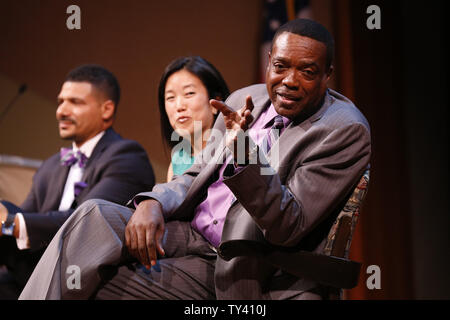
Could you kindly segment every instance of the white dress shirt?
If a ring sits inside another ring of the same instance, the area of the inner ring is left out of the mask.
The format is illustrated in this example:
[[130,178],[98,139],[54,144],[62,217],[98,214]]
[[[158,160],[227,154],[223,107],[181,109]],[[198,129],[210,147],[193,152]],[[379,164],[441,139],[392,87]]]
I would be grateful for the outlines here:
[[[63,193],[59,207],[58,211],[65,211],[71,208],[73,202],[75,198],[75,193],[74,187],[75,183],[80,182],[82,178],[85,169],[80,167],[78,162],[71,166],[69,171]],[[25,221],[21,213],[17,213],[18,218],[20,226],[19,231],[19,236],[16,240],[17,246],[20,250],[29,249],[29,240],[26,227]],[[72,142],[73,151],[80,151],[85,154],[87,158],[89,158],[98,142],[101,138],[104,135],[105,131],[103,131],[98,134],[86,142],[79,148],[76,146],[75,142]]]

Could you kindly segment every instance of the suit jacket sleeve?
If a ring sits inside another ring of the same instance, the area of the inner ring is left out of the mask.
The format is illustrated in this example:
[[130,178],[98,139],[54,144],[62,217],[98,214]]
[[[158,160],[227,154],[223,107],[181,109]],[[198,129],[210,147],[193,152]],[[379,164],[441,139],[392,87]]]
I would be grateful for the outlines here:
[[[20,207],[24,212],[37,212],[38,210],[38,205],[35,190],[36,186],[34,182],[30,191],[27,197]],[[33,182],[34,181],[39,173],[39,171],[38,170],[33,178]]]
[[[123,204],[135,194],[143,190],[150,189],[154,184],[154,174],[146,153],[145,151],[137,142],[129,140],[123,140],[113,144],[107,148],[103,155],[93,163],[94,169],[87,179],[89,183],[89,189],[82,192],[76,200],[78,205],[87,200],[97,198]],[[62,225],[72,213],[74,209],[66,211],[50,211],[37,213],[32,210],[37,208],[33,204],[34,200],[33,189],[23,206],[25,220],[31,248],[33,250],[46,246]]]
[[169,220],[172,215],[180,206],[186,198],[187,193],[193,182],[203,168],[203,164],[195,164],[181,175],[177,175],[169,182],[155,185],[151,192],[147,192],[139,193],[129,201],[128,206],[134,207],[142,201],[150,199],[156,199],[161,205],[165,220]]
[[273,244],[283,246],[295,246],[335,209],[344,200],[368,165],[370,154],[370,135],[367,128],[361,124],[354,124],[331,131],[326,137],[320,137],[320,141],[306,157],[292,169],[283,185],[278,174],[268,175],[260,175],[262,164],[251,164],[238,173],[223,181],[230,188],[240,203],[252,217],[267,241]]

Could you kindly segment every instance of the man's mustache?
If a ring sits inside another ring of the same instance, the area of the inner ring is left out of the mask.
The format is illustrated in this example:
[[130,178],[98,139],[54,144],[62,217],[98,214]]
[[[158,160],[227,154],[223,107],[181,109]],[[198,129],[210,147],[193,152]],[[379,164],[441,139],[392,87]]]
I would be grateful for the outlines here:
[[77,124],[76,123],[75,119],[68,117],[62,117],[58,119],[58,122],[69,122],[73,124]]

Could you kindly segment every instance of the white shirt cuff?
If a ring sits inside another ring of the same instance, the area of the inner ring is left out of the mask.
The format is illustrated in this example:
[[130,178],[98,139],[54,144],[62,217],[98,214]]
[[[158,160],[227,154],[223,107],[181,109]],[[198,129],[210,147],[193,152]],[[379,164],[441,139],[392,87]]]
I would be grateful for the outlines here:
[[23,250],[28,249],[30,248],[28,236],[25,221],[23,216],[20,212],[15,215],[18,217],[20,229],[19,227],[19,236],[16,240],[17,246],[19,250]]

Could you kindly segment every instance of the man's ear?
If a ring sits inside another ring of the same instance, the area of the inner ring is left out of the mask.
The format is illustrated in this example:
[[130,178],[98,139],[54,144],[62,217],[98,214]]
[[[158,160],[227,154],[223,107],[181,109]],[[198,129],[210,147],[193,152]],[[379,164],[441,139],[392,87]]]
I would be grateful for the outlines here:
[[334,69],[333,65],[331,65],[328,70],[327,73],[327,80],[329,80],[334,70]]
[[107,100],[102,104],[101,109],[102,115],[102,119],[105,121],[109,121],[113,119],[115,111],[115,105],[113,101],[111,100]]

